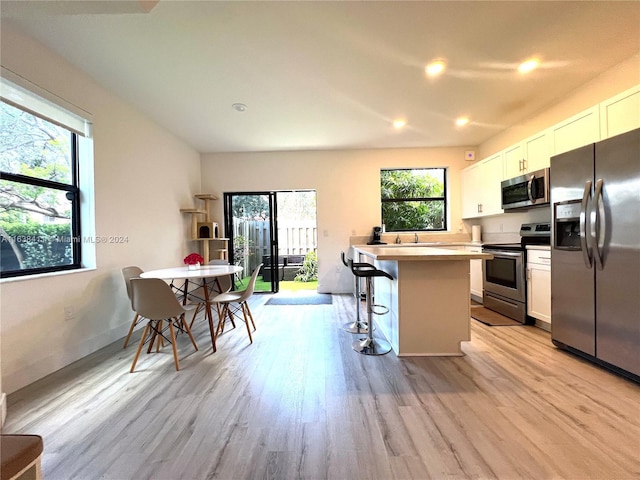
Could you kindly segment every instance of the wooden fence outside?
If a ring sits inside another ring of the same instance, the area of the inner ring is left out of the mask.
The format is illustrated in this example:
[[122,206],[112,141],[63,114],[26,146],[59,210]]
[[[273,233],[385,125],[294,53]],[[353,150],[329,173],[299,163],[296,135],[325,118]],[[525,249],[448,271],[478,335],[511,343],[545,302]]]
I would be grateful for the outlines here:
[[[233,232],[235,256],[242,251],[244,257],[239,263],[235,258],[235,263],[243,267],[245,273],[250,274],[257,265],[263,262],[263,258],[270,255],[269,248],[270,240],[269,235],[270,221],[250,221],[234,218],[233,223]],[[317,250],[317,227],[314,221],[301,221],[287,222],[279,221],[278,226],[278,255],[304,255],[309,252]],[[239,237],[243,237],[244,241],[240,246],[238,241]]]

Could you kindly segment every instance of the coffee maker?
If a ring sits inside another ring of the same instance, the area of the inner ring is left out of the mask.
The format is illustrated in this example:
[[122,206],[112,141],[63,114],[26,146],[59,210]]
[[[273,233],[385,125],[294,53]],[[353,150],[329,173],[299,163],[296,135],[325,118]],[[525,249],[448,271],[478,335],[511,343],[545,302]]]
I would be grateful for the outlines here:
[[371,240],[366,244],[371,245],[382,245],[387,243],[381,241],[382,229],[382,227],[378,226],[374,226]]

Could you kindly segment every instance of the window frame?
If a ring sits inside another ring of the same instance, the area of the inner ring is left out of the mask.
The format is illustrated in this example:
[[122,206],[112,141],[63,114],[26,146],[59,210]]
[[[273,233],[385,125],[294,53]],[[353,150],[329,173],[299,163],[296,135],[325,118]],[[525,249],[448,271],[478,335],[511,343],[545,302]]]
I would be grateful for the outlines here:
[[[448,212],[449,208],[448,203],[448,167],[405,167],[403,168],[381,168],[380,173],[380,186],[381,190],[380,194],[381,204],[381,221],[384,225],[384,203],[431,202],[443,202],[442,228],[422,229],[414,229],[392,230],[385,228],[387,232],[439,232],[448,231]],[[422,171],[435,170],[442,171],[443,175],[443,195],[436,197],[403,197],[388,199],[390,198],[383,198],[382,191],[382,173],[390,171],[408,171]]]
[[[68,264],[4,271],[0,271],[0,278],[6,278],[25,277],[40,274],[82,269],[82,261],[81,222],[80,165],[79,135],[73,130],[33,111],[21,107],[12,102],[6,102],[2,99],[3,103],[37,117],[45,121],[56,124],[59,128],[63,128],[70,136],[71,176],[71,184],[63,183],[15,173],[0,171],[0,179],[5,181],[46,188],[66,192],[67,197],[71,202],[70,210],[71,214],[70,224],[71,230],[71,242],[72,262]],[[73,196],[70,200],[68,195]]]

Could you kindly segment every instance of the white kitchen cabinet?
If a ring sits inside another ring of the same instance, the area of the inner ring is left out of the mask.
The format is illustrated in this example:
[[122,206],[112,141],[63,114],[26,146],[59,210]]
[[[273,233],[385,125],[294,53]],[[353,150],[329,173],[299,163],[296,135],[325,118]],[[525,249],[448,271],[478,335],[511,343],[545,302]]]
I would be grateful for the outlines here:
[[[472,259],[470,262],[470,291],[472,299],[482,303],[483,289],[483,259]],[[465,250],[475,253],[482,253],[482,246],[467,246]]]
[[501,206],[501,193],[500,184],[502,180],[503,170],[503,162],[502,151],[479,162],[476,164],[463,170],[461,176],[462,198],[462,218],[473,218],[503,213]]
[[536,319],[536,324],[546,329],[550,329],[551,321],[551,255],[550,248],[540,249],[532,249],[528,246],[527,251],[527,315]]
[[528,138],[523,142],[525,154],[525,165],[527,172],[533,172],[550,166],[551,146],[550,136],[547,130],[536,134]]
[[472,218],[478,216],[478,191],[480,183],[480,167],[479,162],[461,171],[461,186],[462,208],[462,218]]
[[552,141],[552,154],[557,155],[600,140],[600,134],[599,105],[596,105],[550,128]]
[[600,104],[600,128],[601,138],[605,139],[640,127],[640,85],[638,85],[612,98],[605,101]]
[[531,172],[537,171],[550,165],[550,137],[547,131],[542,131],[528,138],[523,141],[504,150],[504,179],[506,180]]
[[525,161],[524,158],[525,156],[522,142],[509,147],[503,151],[504,159],[504,172],[503,179],[506,180],[519,176],[526,172],[524,165]]

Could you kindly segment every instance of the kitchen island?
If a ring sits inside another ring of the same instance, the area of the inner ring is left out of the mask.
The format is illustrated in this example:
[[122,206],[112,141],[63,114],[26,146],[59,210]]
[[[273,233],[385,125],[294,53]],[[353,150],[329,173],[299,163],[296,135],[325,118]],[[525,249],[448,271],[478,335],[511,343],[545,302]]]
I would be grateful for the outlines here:
[[393,276],[393,281],[383,278],[375,279],[375,302],[388,308],[388,313],[374,316],[378,331],[385,336],[398,356],[453,356],[462,355],[461,342],[470,340],[470,259],[492,259],[492,254],[478,253],[425,246],[394,246],[390,245],[372,246],[353,246],[360,258],[354,261],[368,261]]

